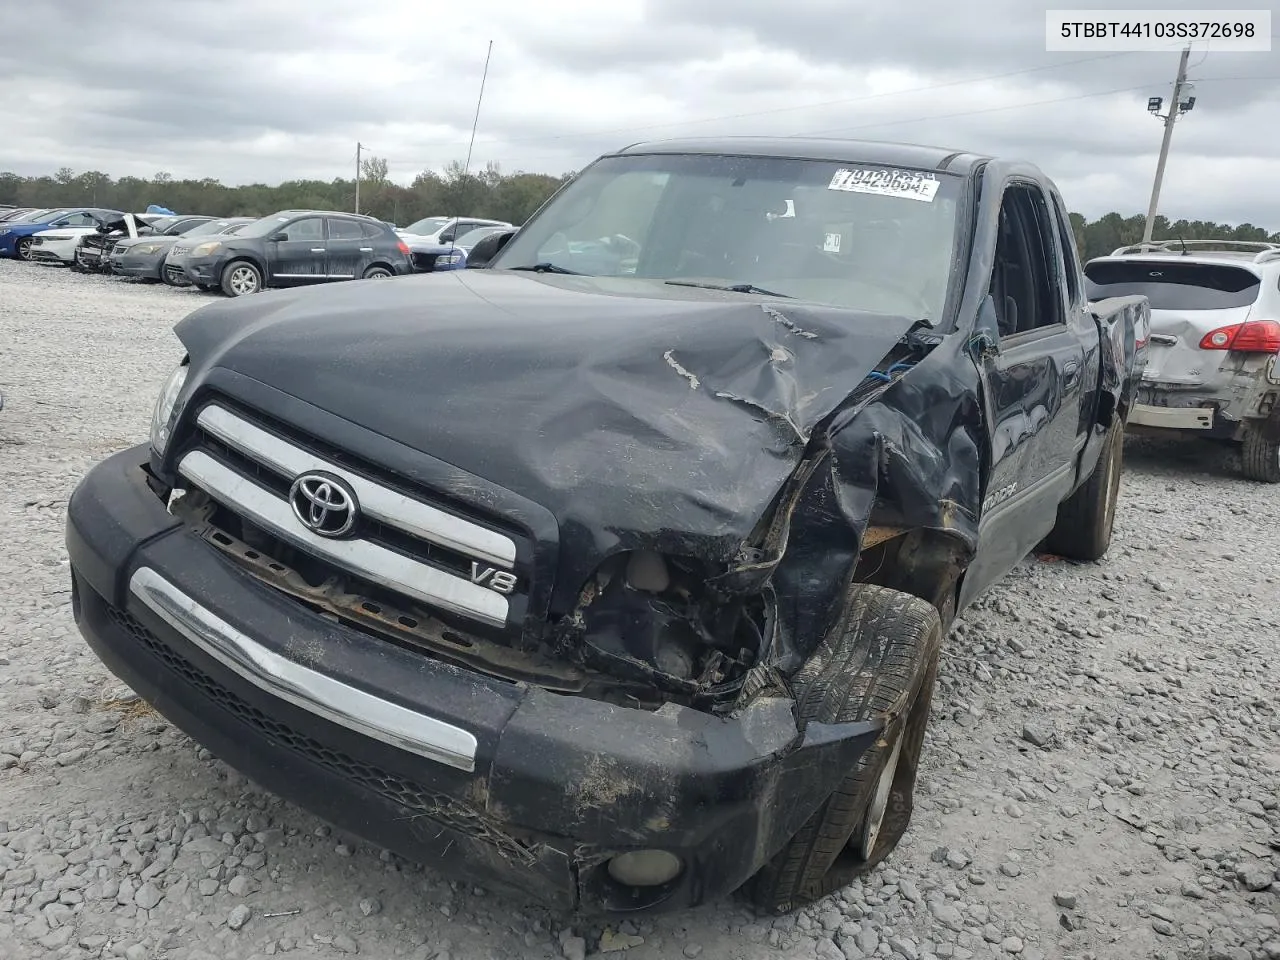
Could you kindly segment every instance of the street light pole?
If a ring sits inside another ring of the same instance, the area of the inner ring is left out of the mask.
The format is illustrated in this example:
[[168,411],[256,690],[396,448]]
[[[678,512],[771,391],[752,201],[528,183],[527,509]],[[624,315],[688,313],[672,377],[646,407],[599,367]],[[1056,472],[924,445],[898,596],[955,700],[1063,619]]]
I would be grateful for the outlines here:
[[356,145],[356,213],[360,212],[360,151],[361,145],[357,140]]
[[1163,138],[1158,160],[1142,242],[1151,243],[1161,188],[1171,141],[1174,123],[1182,112],[1181,103],[1182,88],[1186,82],[1186,72],[1190,50],[1189,45],[1181,53],[1177,75],[1175,79],[1172,98],[1164,123]]

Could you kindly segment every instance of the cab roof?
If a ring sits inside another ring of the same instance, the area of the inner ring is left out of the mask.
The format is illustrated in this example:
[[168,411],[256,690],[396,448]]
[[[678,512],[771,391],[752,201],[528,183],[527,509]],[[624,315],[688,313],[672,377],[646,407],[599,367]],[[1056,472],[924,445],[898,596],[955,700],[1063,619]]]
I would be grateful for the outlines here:
[[775,137],[719,137],[715,138],[692,138],[637,142],[610,155],[671,154],[741,155],[841,162],[861,162],[949,172],[964,175],[971,174],[978,165],[990,161],[992,157],[946,147],[879,141],[826,138]]

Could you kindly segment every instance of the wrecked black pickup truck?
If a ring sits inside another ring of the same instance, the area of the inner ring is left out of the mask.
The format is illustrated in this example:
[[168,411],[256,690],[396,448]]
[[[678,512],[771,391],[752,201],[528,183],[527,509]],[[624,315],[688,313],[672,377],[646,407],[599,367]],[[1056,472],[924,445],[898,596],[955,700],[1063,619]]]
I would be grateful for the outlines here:
[[76,621],[106,665],[183,730],[258,782],[370,841],[453,874],[534,895],[565,911],[602,914],[684,908],[743,889],[765,911],[784,911],[840,886],[885,858],[907,829],[942,638],[958,612],[1037,547],[1087,562],[1109,548],[1125,427],[1136,385],[1134,327],[1149,308],[1138,296],[1088,304],[1066,211],[1052,184],[1032,166],[921,146],[792,139],[646,143],[602,158],[580,173],[521,228],[481,242],[467,270],[267,294],[204,306],[175,327],[186,356],[162,387],[148,441],[96,465],[70,498],[67,533]]

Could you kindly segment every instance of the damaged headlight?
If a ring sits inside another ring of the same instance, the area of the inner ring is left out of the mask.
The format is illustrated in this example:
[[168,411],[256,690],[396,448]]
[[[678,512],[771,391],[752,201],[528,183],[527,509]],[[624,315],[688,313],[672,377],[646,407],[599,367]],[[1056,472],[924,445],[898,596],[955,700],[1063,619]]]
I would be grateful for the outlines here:
[[198,245],[189,254],[194,257],[201,257],[210,255],[223,245],[223,241],[209,241]]
[[185,385],[189,370],[189,358],[185,357],[166,380],[158,398],[153,414],[150,436],[151,447],[158,454],[163,454],[170,438],[177,402]]
[[755,663],[762,642],[758,619],[747,609],[752,606],[748,598],[727,596],[710,586],[715,570],[696,558],[641,550],[610,557],[586,586],[579,612],[586,661],[623,680],[650,684],[659,689],[692,697],[711,694],[738,678]]

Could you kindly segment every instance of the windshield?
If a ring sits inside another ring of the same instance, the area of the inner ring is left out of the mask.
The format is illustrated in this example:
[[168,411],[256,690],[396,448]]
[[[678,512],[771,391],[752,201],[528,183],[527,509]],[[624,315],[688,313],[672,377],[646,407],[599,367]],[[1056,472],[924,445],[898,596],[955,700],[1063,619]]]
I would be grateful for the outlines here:
[[651,155],[604,158],[586,169],[514,236],[491,266],[498,269],[520,267],[612,277],[650,278],[722,286],[741,286],[832,305],[939,321],[946,300],[962,181],[951,175],[830,161],[714,155]]
[[248,238],[263,238],[281,231],[285,225],[296,218],[297,214],[272,214],[247,224],[237,235]]
[[475,229],[468,232],[457,238],[455,242],[455,246],[469,248],[473,246],[485,237],[512,228],[499,226],[489,226]]
[[404,228],[404,232],[424,236],[428,236],[436,233],[446,226],[452,218],[442,217],[428,217],[415,222]]
[[34,212],[23,218],[24,222],[39,223],[46,223],[58,218],[58,216],[68,212],[67,208],[53,208]]
[[234,222],[227,220],[212,220],[199,223],[184,233],[183,236],[192,237],[223,234],[229,232],[230,228],[234,226]]
[[183,218],[180,217],[158,217],[154,220],[148,221],[147,225],[157,233],[161,233],[169,228]]
[[1244,307],[1253,304],[1258,296],[1261,284],[1259,276],[1249,270],[1226,264],[1127,261],[1123,262],[1094,262],[1085,267],[1087,297],[1091,300],[1137,295],[1148,297],[1152,310],[1214,310]]

